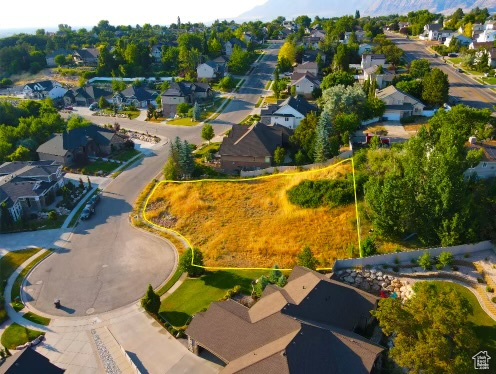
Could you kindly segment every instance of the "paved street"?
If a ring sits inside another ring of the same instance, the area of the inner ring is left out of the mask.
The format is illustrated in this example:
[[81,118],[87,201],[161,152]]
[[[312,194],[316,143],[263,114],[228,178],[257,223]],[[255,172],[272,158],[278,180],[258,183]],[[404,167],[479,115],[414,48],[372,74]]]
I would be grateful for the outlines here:
[[496,102],[496,93],[474,81],[462,73],[457,72],[454,68],[444,62],[441,57],[434,58],[432,53],[426,50],[426,46],[423,42],[405,38],[397,34],[387,33],[387,36],[396,44],[405,51],[407,61],[410,62],[417,59],[425,58],[429,60],[432,67],[439,68],[448,75],[450,83],[450,95],[461,100],[461,103],[478,108],[488,108],[492,110],[493,106]]

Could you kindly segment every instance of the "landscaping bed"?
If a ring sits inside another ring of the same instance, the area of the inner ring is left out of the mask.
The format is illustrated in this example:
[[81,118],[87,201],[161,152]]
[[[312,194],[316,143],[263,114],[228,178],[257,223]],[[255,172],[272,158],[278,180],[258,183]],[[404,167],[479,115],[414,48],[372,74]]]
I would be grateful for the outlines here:
[[193,315],[209,307],[210,303],[223,299],[227,292],[231,289],[237,286],[241,287],[241,294],[250,295],[252,291],[251,281],[263,275],[267,275],[269,271],[260,270],[254,271],[231,270],[210,272],[198,278],[188,278],[179,286],[175,292],[162,301],[159,315],[175,327],[185,326]]

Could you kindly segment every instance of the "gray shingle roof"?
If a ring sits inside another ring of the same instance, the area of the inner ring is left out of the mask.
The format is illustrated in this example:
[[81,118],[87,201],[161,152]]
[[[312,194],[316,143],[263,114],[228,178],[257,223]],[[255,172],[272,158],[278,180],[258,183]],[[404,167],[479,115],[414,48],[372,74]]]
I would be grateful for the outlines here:
[[309,103],[306,99],[301,96],[294,97],[290,96],[280,104],[279,103],[279,107],[284,107],[282,106],[288,105],[297,111],[304,116],[305,116],[310,112],[315,111],[315,113],[318,109],[317,107]]
[[66,371],[52,364],[49,359],[45,357],[31,348],[28,348],[7,358],[0,368],[2,373],[13,374],[30,374],[34,373],[55,374],[61,374]]

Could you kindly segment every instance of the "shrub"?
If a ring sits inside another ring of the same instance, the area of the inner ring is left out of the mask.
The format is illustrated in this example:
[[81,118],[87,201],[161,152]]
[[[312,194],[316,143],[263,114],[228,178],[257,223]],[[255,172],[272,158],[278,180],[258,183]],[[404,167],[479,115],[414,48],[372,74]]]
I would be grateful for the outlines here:
[[394,260],[394,263],[398,265],[400,262],[399,258],[397,256]]
[[315,270],[317,265],[318,265],[318,260],[314,257],[312,252],[310,248],[307,245],[297,256],[297,264],[298,266],[302,266],[312,270]]
[[277,283],[279,278],[283,275],[281,271],[279,269],[278,265],[274,265],[269,274],[269,282],[273,284],[275,284]]
[[425,270],[429,270],[432,269],[432,261],[430,256],[428,252],[423,252],[425,253],[421,255],[418,260],[418,264]]
[[228,290],[225,295],[223,299],[223,300],[227,300],[231,298],[235,295],[241,292],[241,286],[239,285],[237,285],[231,289]]
[[454,265],[451,267],[453,271],[458,271],[459,270],[458,266]]
[[439,263],[435,265],[436,269],[438,270],[442,270],[444,266],[441,264]]
[[415,117],[413,116],[407,116],[409,117],[404,117],[400,119],[400,123],[405,124],[411,123],[415,122]]
[[454,257],[453,259],[453,254],[449,252],[441,252],[438,259],[439,263],[440,264],[444,267],[445,266],[449,266],[453,263]]
[[397,266],[395,266],[391,269],[395,272],[399,272],[399,267]]
[[470,256],[470,254],[469,253],[465,253],[464,256],[464,258],[469,258]]
[[491,299],[493,303],[496,303],[496,297],[492,297],[492,299]]
[[492,293],[494,292],[494,288],[493,288],[488,285],[487,287],[486,285],[486,292]]
[[329,205],[332,207],[353,202],[354,200],[354,194],[353,185],[351,180],[325,180],[315,181],[305,180],[287,191],[288,198],[291,203],[306,208],[316,208],[325,205]]
[[477,280],[478,283],[483,284],[484,282],[484,280],[482,278],[478,277]]
[[[192,249],[188,248],[181,256],[179,260],[179,269],[184,272],[187,272],[189,277],[197,277],[203,274],[206,271],[201,267],[197,266],[204,266],[203,259],[203,255],[201,251],[197,248]],[[194,266],[192,261],[194,257]]]
[[53,210],[51,210],[48,214],[48,218],[51,220],[57,220],[57,213]]
[[155,315],[159,313],[158,312],[160,307],[160,296],[154,292],[153,288],[152,287],[150,283],[147,290],[147,291],[145,295],[141,300],[141,304],[144,309],[150,313]]
[[263,275],[261,277],[257,279],[256,284],[254,288],[254,291],[257,298],[260,298],[265,288],[269,283],[269,281],[267,277]]
[[374,255],[377,253],[377,247],[375,241],[372,237],[368,236],[363,240],[362,244],[362,248],[363,256],[366,257]]

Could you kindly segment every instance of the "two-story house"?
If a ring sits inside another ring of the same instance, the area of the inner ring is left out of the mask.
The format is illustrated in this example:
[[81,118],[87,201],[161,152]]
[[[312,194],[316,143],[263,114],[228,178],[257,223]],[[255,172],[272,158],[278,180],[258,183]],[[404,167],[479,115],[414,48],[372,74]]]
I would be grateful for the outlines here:
[[320,88],[321,82],[312,74],[308,72],[304,73],[298,73],[294,72],[291,77],[291,86],[294,86],[296,95],[302,95],[308,98],[313,98],[313,94],[316,89]]
[[246,43],[236,38],[231,38],[231,39],[225,42],[224,45],[225,53],[227,56],[231,56],[236,45],[240,47],[243,51],[246,51],[247,49]]
[[385,66],[386,64],[386,56],[383,54],[374,54],[364,53],[362,56],[361,67],[362,69],[366,69],[371,67],[375,65],[380,66]]
[[291,96],[279,104],[269,104],[268,106],[261,109],[261,123],[268,125],[273,125],[277,124],[294,130],[307,115],[309,112],[317,112],[318,108],[307,101],[304,97],[300,96],[294,97]]
[[156,97],[158,96],[158,92],[141,87],[136,87],[132,85],[120,92],[115,94],[112,99],[113,104],[120,106],[121,105],[134,105],[135,107],[145,109],[150,105],[157,106]]
[[38,213],[43,209],[50,205],[55,200],[56,192],[65,185],[62,170],[62,165],[56,163],[52,161],[39,161],[17,162],[7,162],[0,165],[0,204],[5,203],[10,214],[15,222],[32,214]]
[[164,117],[169,118],[174,118],[177,113],[177,106],[182,103],[194,104],[198,100],[206,99],[212,95],[212,91],[210,85],[206,83],[194,83],[186,81],[181,81],[179,82],[173,82],[168,89],[161,94],[161,99],[163,114]]
[[209,60],[205,62],[198,65],[197,70],[197,76],[199,80],[205,79],[210,80],[218,79],[224,77],[227,71],[227,63],[219,59],[214,60]]
[[100,52],[99,49],[95,48],[84,48],[82,49],[78,49],[73,52],[73,56],[74,62],[78,65],[92,66],[96,66]]
[[62,97],[67,91],[59,82],[51,80],[46,80],[25,84],[22,90],[23,93],[26,98],[35,99],[42,99],[47,98],[56,99]]

